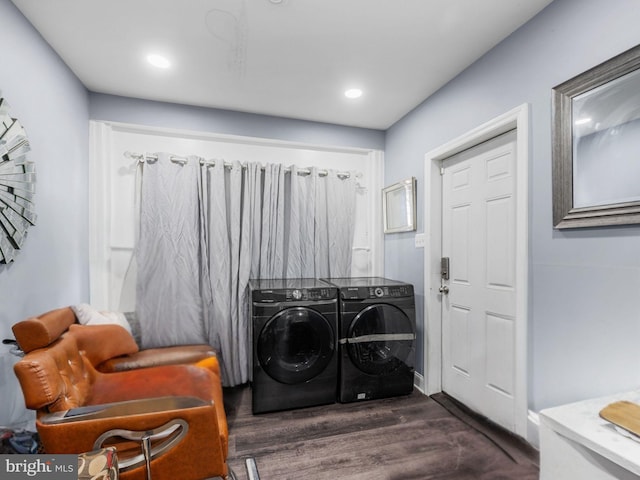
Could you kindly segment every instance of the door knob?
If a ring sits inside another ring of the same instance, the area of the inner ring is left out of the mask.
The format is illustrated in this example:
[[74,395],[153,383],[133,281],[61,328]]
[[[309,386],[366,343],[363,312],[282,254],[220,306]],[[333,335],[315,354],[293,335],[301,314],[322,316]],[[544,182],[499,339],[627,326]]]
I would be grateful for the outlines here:
[[439,292],[443,294],[444,295],[448,295],[449,291],[449,287],[445,285],[441,285],[439,288]]

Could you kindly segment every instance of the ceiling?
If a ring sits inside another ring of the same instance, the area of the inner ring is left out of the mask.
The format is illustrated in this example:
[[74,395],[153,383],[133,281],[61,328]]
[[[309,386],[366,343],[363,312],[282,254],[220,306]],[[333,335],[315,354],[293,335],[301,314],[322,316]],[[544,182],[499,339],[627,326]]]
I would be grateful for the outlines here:
[[[549,4],[550,0],[114,0],[12,0],[90,91],[153,100],[225,109],[385,130]],[[171,68],[157,69],[144,60],[149,53],[162,53],[171,63]],[[364,94],[358,99],[345,98],[344,90],[358,87]]]

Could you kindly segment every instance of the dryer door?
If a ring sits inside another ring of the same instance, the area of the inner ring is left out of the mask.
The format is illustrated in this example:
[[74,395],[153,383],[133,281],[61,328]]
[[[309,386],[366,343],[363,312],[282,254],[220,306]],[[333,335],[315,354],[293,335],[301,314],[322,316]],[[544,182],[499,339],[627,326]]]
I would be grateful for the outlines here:
[[268,320],[259,335],[257,347],[257,353],[260,364],[266,373],[278,382],[289,384],[293,384],[305,382],[321,374],[330,362],[335,351],[335,334],[329,322],[323,315],[312,309],[304,307],[293,307],[279,312]]
[[367,374],[376,375],[383,375],[392,373],[402,366],[413,368],[415,333],[412,321],[400,308],[387,304],[375,304],[367,307],[358,313],[351,322],[346,341],[349,356],[354,365]]

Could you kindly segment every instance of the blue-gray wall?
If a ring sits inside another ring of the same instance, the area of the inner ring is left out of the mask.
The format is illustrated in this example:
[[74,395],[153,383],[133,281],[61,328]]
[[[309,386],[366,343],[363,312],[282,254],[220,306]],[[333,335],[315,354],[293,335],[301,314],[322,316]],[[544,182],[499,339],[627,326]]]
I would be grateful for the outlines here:
[[[12,337],[10,326],[22,319],[62,305],[75,303],[88,298],[88,193],[87,186],[88,164],[88,96],[85,88],[43,40],[9,0],[0,0],[0,15],[2,26],[0,30],[0,91],[11,107],[12,115],[20,120],[26,131],[31,145],[30,159],[36,164],[37,176],[35,206],[38,217],[36,226],[30,228],[27,238],[15,261],[8,265],[0,264],[0,334],[2,338]],[[23,399],[11,369],[13,360],[6,347],[1,346],[0,354],[0,426],[23,418]]]
[[[525,103],[530,104],[530,290],[529,393],[530,407],[534,410],[571,401],[638,387],[640,376],[637,345],[640,337],[640,227],[624,227],[555,231],[552,227],[551,173],[551,89],[556,85],[640,43],[640,9],[636,0],[556,0],[542,12],[387,131],[385,154],[386,184],[412,175],[418,178],[418,231],[423,233],[424,197],[424,154],[513,108]],[[414,234],[387,236],[385,247],[386,275],[408,279],[423,291],[423,251],[414,249]],[[420,329],[424,326],[421,314]]]
[[272,139],[313,144],[378,149],[383,151],[385,138],[384,131],[340,126],[336,125],[216,109],[197,107],[92,93],[90,97],[90,113],[91,119],[104,121],[119,122],[165,128]]

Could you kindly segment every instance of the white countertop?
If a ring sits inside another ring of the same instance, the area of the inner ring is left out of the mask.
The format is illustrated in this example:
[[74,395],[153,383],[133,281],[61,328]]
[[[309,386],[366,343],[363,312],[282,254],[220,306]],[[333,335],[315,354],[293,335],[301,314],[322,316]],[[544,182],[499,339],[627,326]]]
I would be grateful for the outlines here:
[[581,444],[617,464],[640,476],[640,437],[630,438],[618,432],[613,425],[599,416],[600,410],[609,404],[621,400],[625,400],[640,404],[640,390],[593,399],[592,399],[542,410],[540,414],[540,420],[553,430],[570,439]]

